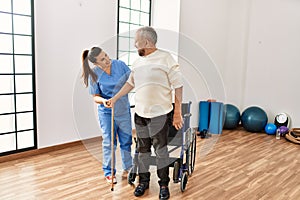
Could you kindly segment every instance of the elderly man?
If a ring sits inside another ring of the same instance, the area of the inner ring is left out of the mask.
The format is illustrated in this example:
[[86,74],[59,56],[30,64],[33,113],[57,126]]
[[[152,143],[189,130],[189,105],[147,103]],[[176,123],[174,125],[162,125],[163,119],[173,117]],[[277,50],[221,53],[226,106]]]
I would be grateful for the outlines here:
[[[135,37],[135,46],[140,57],[132,64],[132,70],[128,80],[120,91],[111,99],[107,103],[108,106],[112,106],[120,97],[126,94],[135,88],[135,114],[134,118],[136,130],[139,156],[138,169],[139,179],[139,183],[134,192],[135,196],[142,196],[149,187],[150,175],[149,169],[151,152],[151,146],[153,146],[155,151],[156,156],[157,174],[159,179],[160,191],[159,195],[160,199],[168,199],[170,195],[168,185],[170,180],[169,175],[169,155],[167,147],[168,134],[170,123],[177,129],[180,129],[183,125],[181,113],[182,91],[183,84],[182,80],[182,76],[177,63],[169,52],[156,48],[157,36],[156,31],[151,27],[143,27],[137,30]],[[175,89],[175,109],[172,104],[172,90]],[[174,114],[172,120],[171,111],[174,109]]]

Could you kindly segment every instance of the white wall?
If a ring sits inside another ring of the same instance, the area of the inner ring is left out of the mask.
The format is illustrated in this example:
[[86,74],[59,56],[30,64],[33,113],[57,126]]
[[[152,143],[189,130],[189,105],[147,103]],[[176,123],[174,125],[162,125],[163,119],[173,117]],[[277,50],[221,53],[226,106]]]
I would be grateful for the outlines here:
[[[191,38],[194,42],[205,50],[214,63],[217,70],[221,73],[226,95],[226,100],[232,103],[239,105],[242,99],[242,86],[241,84],[244,72],[243,68],[244,62],[245,37],[247,32],[247,0],[235,1],[225,0],[201,0],[197,1],[193,0],[181,1],[181,18],[180,29],[181,33]],[[211,85],[207,85],[206,88],[201,87],[202,83],[202,80],[198,80],[200,88],[197,89],[200,91],[205,91],[200,95],[202,100],[206,100],[208,98],[217,98],[205,92],[210,87],[214,87]],[[207,66],[200,66],[204,68]]]
[[157,32],[158,36],[157,47],[164,49],[168,51],[173,55],[175,59],[178,59],[179,32],[180,10],[180,0],[154,0],[156,1],[152,1],[152,11],[151,26],[155,28]]
[[300,95],[298,91],[299,84],[298,79],[298,75],[300,72],[300,18],[300,1],[290,0],[259,0],[253,0],[251,8],[248,47],[247,70],[246,74],[244,100],[244,107],[253,104],[262,106],[268,113],[270,117],[269,121],[274,121],[274,116],[280,112],[287,112],[290,116],[292,120],[292,126],[300,127]]
[[[94,136],[98,134],[98,124],[94,116],[86,115],[87,111],[80,115],[76,115],[77,119],[74,124],[73,106],[74,88],[76,98],[75,105],[78,112],[86,110],[93,113],[93,104],[87,92],[78,81],[81,67],[81,54],[84,49],[92,47],[94,45],[99,45],[116,35],[116,12],[117,1],[97,0],[54,0],[50,1],[35,1],[35,20],[36,66],[37,104],[37,111],[38,145],[39,148],[75,141],[82,138]],[[108,53],[113,57],[115,52],[111,49],[107,49]],[[81,131],[79,134],[77,128]]]
[[180,1],[182,0],[154,0],[152,3],[152,26],[159,29],[164,29],[176,32],[179,32],[180,10]]
[[180,42],[179,54],[186,54],[186,59],[180,59],[180,65],[184,67],[183,72],[187,78],[190,87],[193,88],[193,93],[189,92],[189,95],[196,96],[194,103],[195,108],[193,108],[193,126],[198,126],[198,113],[199,109],[198,102],[201,100],[205,100],[212,98],[222,101],[224,98],[224,90],[225,86],[223,82],[225,78],[220,76],[220,71],[226,68],[226,60],[228,29],[228,18],[229,8],[225,1],[221,0],[186,0],[181,1],[180,26],[180,32],[182,35]]
[[156,30],[158,34],[158,41],[157,46],[168,51],[172,54],[174,58],[180,62],[180,66],[184,77],[183,96],[183,102],[187,102],[192,101],[191,110],[192,113],[195,113],[191,120],[191,124],[193,127],[198,126],[198,115],[196,114],[198,111],[197,97],[193,88],[193,83],[189,82],[190,76],[194,73],[190,70],[193,70],[189,63],[185,63],[179,51],[179,43],[181,35],[180,30],[180,4],[181,0],[157,0],[152,2],[152,25]]
[[[238,1],[234,0],[186,0],[181,2],[181,14],[180,31],[191,38],[198,44],[203,46],[216,64],[221,73],[224,84],[226,95],[225,103],[232,103],[238,106],[242,112],[247,107],[253,105],[261,106],[267,113],[269,117],[269,121],[273,121],[274,115],[280,112],[286,112],[291,116],[293,123],[296,127],[300,125],[300,116],[298,103],[300,97],[297,93],[297,75],[300,71],[299,67],[300,63],[299,55],[300,49],[300,2],[293,0],[242,0]],[[205,84],[201,83],[204,80],[198,80],[200,81],[198,90],[203,90],[203,99],[207,99]]]
[[[185,0],[180,2],[180,31],[181,42],[178,47],[188,48],[181,43],[191,42],[196,46],[205,48],[201,54],[207,53],[212,62],[199,56],[199,60],[206,60],[201,67],[208,67],[216,67],[214,73],[221,76],[226,95],[225,102],[236,104],[241,110],[251,105],[259,105],[267,111],[271,122],[275,114],[283,111],[288,113],[292,118],[292,125],[296,127],[300,125],[299,96],[296,88],[300,62],[298,55],[300,51],[300,2],[295,0]],[[37,98],[38,143],[39,148],[60,144],[90,137],[97,136],[99,129],[93,102],[79,81],[80,69],[80,58],[82,50],[91,46],[105,43],[104,47],[113,58],[115,54],[115,45],[113,36],[116,36],[116,21],[117,1],[93,0],[66,0],[60,1],[55,0],[51,1],[35,1],[35,11]],[[217,94],[212,95],[212,88],[217,87],[206,80],[205,71],[201,74],[189,60],[183,58],[179,60],[185,75],[185,96],[195,102],[216,96],[221,99]],[[154,2],[154,10],[153,26],[162,29],[171,30],[178,28],[168,13],[162,9],[178,10],[178,3],[162,6],[167,0]],[[197,121],[194,116],[194,126]],[[197,110],[193,114],[197,115]],[[158,17],[157,12],[162,18]]]

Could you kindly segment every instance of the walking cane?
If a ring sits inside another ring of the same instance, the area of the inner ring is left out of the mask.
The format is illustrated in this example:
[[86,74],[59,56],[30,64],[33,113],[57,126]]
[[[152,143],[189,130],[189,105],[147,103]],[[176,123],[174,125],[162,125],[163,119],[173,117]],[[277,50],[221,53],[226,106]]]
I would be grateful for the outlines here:
[[112,179],[111,180],[111,191],[114,191],[114,108],[112,105],[111,112],[111,175]]

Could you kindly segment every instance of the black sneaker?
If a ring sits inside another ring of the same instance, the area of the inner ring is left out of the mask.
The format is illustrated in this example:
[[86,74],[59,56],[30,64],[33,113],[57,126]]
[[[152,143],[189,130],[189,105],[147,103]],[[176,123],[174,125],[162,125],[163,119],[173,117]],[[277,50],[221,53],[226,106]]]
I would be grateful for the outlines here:
[[160,186],[160,192],[159,197],[161,200],[168,199],[169,199],[170,195],[169,191],[168,186]]
[[142,196],[144,194],[145,190],[149,188],[149,184],[147,183],[139,183],[137,187],[135,188],[134,195],[137,197]]

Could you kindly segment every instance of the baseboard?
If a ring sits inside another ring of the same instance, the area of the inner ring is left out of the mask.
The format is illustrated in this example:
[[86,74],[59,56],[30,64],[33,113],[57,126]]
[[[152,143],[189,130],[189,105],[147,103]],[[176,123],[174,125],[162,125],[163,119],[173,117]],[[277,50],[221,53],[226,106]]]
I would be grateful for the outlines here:
[[84,144],[82,143],[85,142],[90,142],[98,139],[99,141],[99,137],[97,137],[95,138],[87,139],[83,141],[81,140],[71,142],[57,145],[52,146],[38,149],[31,150],[23,152],[13,154],[9,155],[1,156],[0,159],[0,163],[19,159],[23,158],[37,155],[42,154],[48,153],[54,151],[76,146]]
[[[91,139],[80,140],[62,144],[52,146],[43,148],[26,151],[18,153],[10,154],[11,155],[0,156],[0,163],[19,159],[23,158],[37,155],[47,153],[58,150],[64,149],[70,147],[81,145],[84,143],[98,142],[100,137],[101,138],[102,141],[102,136],[99,136],[99,137],[89,138]],[[136,132],[134,128],[132,131],[133,137],[136,136]]]

